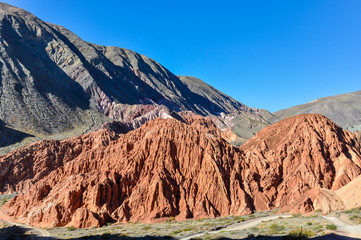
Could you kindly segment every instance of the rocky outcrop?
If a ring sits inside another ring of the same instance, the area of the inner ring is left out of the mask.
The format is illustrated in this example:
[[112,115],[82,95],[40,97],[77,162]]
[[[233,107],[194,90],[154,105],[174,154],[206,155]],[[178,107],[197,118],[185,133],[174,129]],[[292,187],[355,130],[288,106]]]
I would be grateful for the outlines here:
[[[326,205],[330,210],[340,205],[334,192],[353,180],[361,173],[360,145],[351,133],[343,130],[322,115],[302,115],[284,120],[264,129],[239,149],[232,147],[221,136],[222,134],[210,119],[203,118],[190,113],[182,116],[182,121],[174,119],[157,119],[146,123],[138,129],[120,135],[104,130],[59,142],[40,142],[18,150],[1,159],[3,168],[10,164],[14,167],[23,166],[30,170],[23,176],[20,171],[7,171],[0,182],[2,191],[16,190],[23,193],[7,203],[5,207],[10,214],[29,224],[44,226],[70,226],[80,227],[99,226],[111,221],[138,221],[149,222],[165,220],[172,216],[178,220],[209,217],[246,214],[256,210],[269,210],[277,207],[283,211],[298,212],[309,212]],[[50,149],[62,149],[54,153],[46,151]],[[56,144],[57,147],[47,147]],[[4,179],[10,179],[4,184]]]
[[42,141],[31,144],[25,147],[19,148],[4,156],[0,157],[0,193],[26,192],[38,181],[47,177],[49,173],[64,165],[65,163],[73,160],[79,156],[84,151],[89,151],[98,146],[106,146],[112,141],[118,138],[118,135],[107,130],[100,130],[95,134],[91,133],[68,139],[63,141],[47,140]]

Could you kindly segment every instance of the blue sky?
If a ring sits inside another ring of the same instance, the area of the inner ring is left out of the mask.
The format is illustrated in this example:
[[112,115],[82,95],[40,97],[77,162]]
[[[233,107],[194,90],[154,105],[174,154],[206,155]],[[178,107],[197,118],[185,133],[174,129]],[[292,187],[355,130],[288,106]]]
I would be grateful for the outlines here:
[[31,12],[43,20],[66,27],[87,41],[103,45],[119,46],[133,50],[156,60],[177,75],[185,75],[198,77],[241,102],[253,107],[264,108],[272,112],[316,99],[322,97],[361,90],[361,0],[225,0],[221,1],[173,0],[152,1],[146,0],[139,1],[135,0],[67,0],[55,1],[33,0],[8,0],[3,1]]

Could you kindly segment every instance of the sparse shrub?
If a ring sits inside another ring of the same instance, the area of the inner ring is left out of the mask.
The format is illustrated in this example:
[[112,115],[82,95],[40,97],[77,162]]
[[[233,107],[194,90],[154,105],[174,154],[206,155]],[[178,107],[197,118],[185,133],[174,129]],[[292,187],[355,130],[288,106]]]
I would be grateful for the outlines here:
[[328,224],[330,225],[326,225],[326,229],[329,230],[336,230],[337,228],[337,226],[333,224]]
[[322,209],[317,209],[313,212],[318,213],[322,213]]
[[303,229],[302,227],[300,228],[294,229],[289,232],[288,235],[291,237],[304,238],[308,238],[312,237],[316,235],[315,232],[314,232],[311,230]]
[[12,199],[12,196],[3,196],[0,201],[0,206],[1,206],[5,205],[8,201]]
[[171,236],[176,235],[182,232],[182,230],[175,230],[177,231],[173,231],[170,235],[173,235]]
[[318,233],[319,232],[323,230],[323,226],[319,224],[314,226],[313,225],[312,230]]
[[356,215],[352,215],[352,217],[351,215],[349,219],[351,220],[355,220],[360,218],[360,216]]
[[241,216],[233,216],[233,220],[236,221],[242,222],[245,221],[245,218]]
[[278,234],[286,228],[282,225],[278,225],[280,224],[272,223],[274,224],[271,224],[267,227],[270,229],[269,233],[272,234]]
[[185,228],[181,231],[185,232],[192,231],[196,229],[193,227],[188,227],[186,228]]
[[66,230],[71,231],[75,231],[77,229],[73,226],[70,226],[66,228],[68,229]]
[[307,222],[306,224],[309,226],[313,225],[312,224],[312,222]]
[[147,230],[151,229],[151,226],[147,225],[143,227],[143,230]]
[[292,214],[293,219],[294,218],[297,218],[303,216],[301,214],[297,214],[296,213]]

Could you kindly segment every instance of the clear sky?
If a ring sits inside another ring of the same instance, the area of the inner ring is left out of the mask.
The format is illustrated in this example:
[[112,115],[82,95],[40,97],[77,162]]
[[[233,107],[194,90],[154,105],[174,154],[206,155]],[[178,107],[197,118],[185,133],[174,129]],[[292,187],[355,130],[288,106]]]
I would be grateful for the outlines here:
[[361,0],[224,0],[220,1],[202,0],[78,0],[7,0],[3,1],[31,12],[43,20],[66,27],[87,41],[103,45],[117,46],[133,50],[154,59],[177,75],[185,75],[198,77],[241,102],[250,106],[274,111],[300,104],[322,97],[361,90]]

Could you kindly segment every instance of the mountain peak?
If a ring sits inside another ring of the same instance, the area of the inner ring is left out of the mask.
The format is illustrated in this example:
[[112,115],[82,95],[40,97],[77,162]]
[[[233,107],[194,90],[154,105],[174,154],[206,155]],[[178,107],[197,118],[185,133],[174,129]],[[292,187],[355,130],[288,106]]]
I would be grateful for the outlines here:
[[35,16],[29,12],[25,10],[11,5],[6,3],[0,2],[0,16],[7,15],[27,16]]

